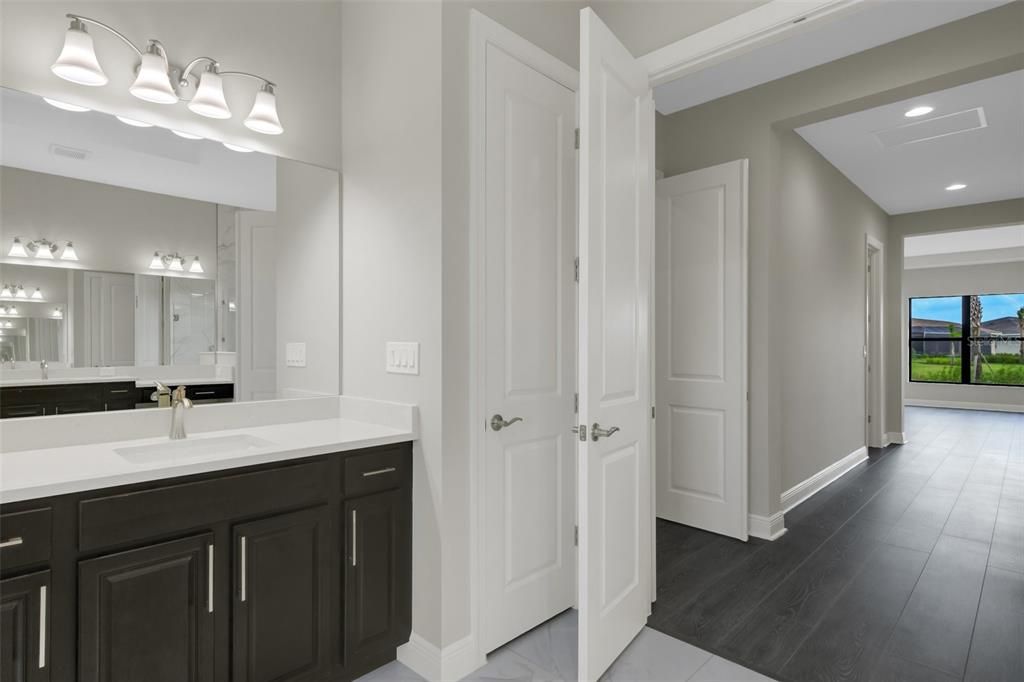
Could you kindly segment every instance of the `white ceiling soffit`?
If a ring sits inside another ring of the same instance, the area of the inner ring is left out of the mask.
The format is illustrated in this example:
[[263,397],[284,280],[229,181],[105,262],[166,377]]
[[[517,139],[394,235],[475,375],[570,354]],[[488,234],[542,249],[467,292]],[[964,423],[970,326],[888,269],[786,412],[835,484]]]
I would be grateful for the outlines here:
[[[890,215],[1024,197],[1024,71],[1018,71],[802,127],[795,131]],[[916,106],[933,106],[933,111],[917,119],[906,118],[904,113]],[[967,187],[952,192],[945,188],[959,182]]]
[[[1024,225],[1014,225],[911,236],[904,238],[904,262],[907,269],[1024,261]],[[1024,266],[1020,274],[1024,282]]]
[[1005,4],[1012,0],[775,0],[641,57],[652,77],[657,111],[667,115],[838,59]]
[[127,188],[237,207],[273,211],[276,206],[276,158],[259,152],[241,153],[226,149],[221,143],[208,140],[185,140],[160,127],[139,128],[124,124],[111,115],[94,111],[70,112],[55,108],[37,96],[0,87],[0,165]]

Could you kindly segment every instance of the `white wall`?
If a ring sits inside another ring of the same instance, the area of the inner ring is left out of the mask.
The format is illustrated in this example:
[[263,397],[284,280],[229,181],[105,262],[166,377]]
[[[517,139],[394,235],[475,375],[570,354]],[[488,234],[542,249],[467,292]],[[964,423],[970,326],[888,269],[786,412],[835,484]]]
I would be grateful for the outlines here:
[[183,272],[173,276],[213,279],[216,275],[217,208],[214,204],[0,166],[0,262],[25,263],[27,259],[11,258],[6,255],[14,238],[19,236],[23,243],[45,237],[63,246],[64,241],[73,241],[79,261],[52,261],[65,268],[131,273],[153,273],[148,268],[154,252],[177,252],[186,258],[186,269],[197,254],[206,272],[200,275]]
[[[276,230],[277,334],[277,386],[281,398],[290,398],[340,394],[340,247],[340,193],[339,176],[335,171],[283,159],[278,161]],[[285,348],[288,342],[306,343],[306,367],[286,367]]]
[[[904,270],[902,303],[904,328],[909,318],[908,302],[910,297],[939,296],[959,296],[975,293],[1011,293],[1024,292],[1024,262],[928,268]],[[1024,388],[970,385],[966,386],[912,382],[908,380],[908,352],[904,351],[900,367],[904,381],[904,398],[910,401],[934,401],[973,405],[983,408],[993,406],[1024,411]]]
[[[170,1],[98,2],[42,2],[35,0],[6,0],[0,4],[0,85],[81,104],[104,112],[121,114],[285,157],[297,159],[337,169],[341,166],[340,119],[341,113],[340,42],[342,3],[333,0],[189,3]],[[254,72],[277,82],[278,111],[285,131],[281,136],[260,135],[241,125],[252,104],[256,83],[248,79],[225,79],[225,94],[234,117],[222,122],[192,114],[183,104],[160,105],[143,102],[128,93],[137,59],[135,53],[101,29],[90,27],[98,57],[111,82],[103,87],[84,87],[59,79],[48,69],[60,52],[68,23],[63,14],[71,11],[110,24],[141,46],[149,37],[161,40],[177,66],[201,54],[220,60],[223,69]]]
[[[413,631],[435,647],[442,644],[441,480],[442,476],[441,413],[442,236],[441,201],[441,8],[438,2],[366,2],[342,2],[343,97],[342,126],[343,229],[342,246],[342,391],[347,394],[419,404],[421,439],[414,447],[413,532]],[[385,373],[385,341],[419,341],[421,370],[418,376]]]

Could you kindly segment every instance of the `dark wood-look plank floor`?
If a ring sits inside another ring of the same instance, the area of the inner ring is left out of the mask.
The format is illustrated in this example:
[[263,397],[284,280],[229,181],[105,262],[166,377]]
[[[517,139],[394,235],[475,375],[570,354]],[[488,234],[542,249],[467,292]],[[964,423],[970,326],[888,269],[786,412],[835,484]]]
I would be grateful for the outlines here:
[[908,445],[872,450],[866,462],[785,515],[788,533],[773,543],[754,539],[745,543],[662,520],[657,523],[658,596],[648,626],[777,679],[798,682],[857,680],[1019,682],[1024,679],[1024,414],[906,408]]

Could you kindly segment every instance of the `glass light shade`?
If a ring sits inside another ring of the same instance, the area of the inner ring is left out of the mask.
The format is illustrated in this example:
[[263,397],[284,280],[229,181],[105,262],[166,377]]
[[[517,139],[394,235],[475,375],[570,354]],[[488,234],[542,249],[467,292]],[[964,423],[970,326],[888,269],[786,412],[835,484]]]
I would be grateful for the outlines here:
[[945,188],[948,191],[956,191],[964,189],[968,186],[962,183],[955,183],[950,185]]
[[28,297],[25,291],[23,286],[19,285],[15,293],[15,298],[24,299]]
[[266,86],[257,92],[252,109],[244,122],[245,126],[254,131],[265,134],[276,135],[283,133],[283,128],[280,122],[276,108],[276,96],[270,87]]
[[199,260],[198,256],[196,256],[190,266],[189,271],[193,273],[203,273],[204,270]]
[[200,140],[204,138],[202,136],[173,129],[170,131],[175,135],[184,139],[193,140]]
[[64,46],[56,61],[51,67],[51,71],[56,75],[68,81],[87,86],[102,86],[108,84],[108,77],[103,71],[96,57],[92,37],[82,28],[76,27],[74,23],[66,32]]
[[223,146],[228,149],[236,152],[245,153],[249,153],[254,150],[241,146],[226,142],[222,142]]
[[155,252],[149,266],[150,269],[162,270],[165,269],[165,265],[159,252]]
[[187,106],[194,113],[207,117],[217,119],[227,119],[232,117],[224,96],[222,76],[212,70],[207,70],[201,75],[198,87],[194,96]]
[[153,127],[153,124],[126,117],[119,115],[115,115],[115,119],[116,118],[123,123],[130,126],[144,128]]
[[4,285],[0,291],[0,298],[11,298],[13,295],[11,289],[8,285]]
[[11,306],[6,309],[6,314],[13,316],[18,315],[18,310],[15,306]]
[[35,300],[42,300],[43,296],[40,288],[37,287],[35,291],[32,293],[31,298]]
[[159,53],[152,51],[143,54],[141,64],[135,81],[129,89],[130,93],[136,97],[145,101],[161,104],[170,104],[178,102],[179,98],[171,84],[166,63]]
[[28,257],[28,253],[19,238],[14,238],[13,243],[8,255],[11,257]]
[[34,255],[35,259],[53,260],[53,253],[48,243],[38,243]]
[[61,260],[72,261],[78,261],[79,259],[75,250],[71,242],[67,242],[63,251],[60,257]]
[[52,314],[53,318],[62,318],[63,316],[62,312],[59,308],[55,308]]
[[46,97],[43,97],[44,101],[56,108],[71,112],[86,112],[91,111],[88,107],[72,104]]
[[184,268],[182,260],[180,256],[175,256],[171,258],[168,267],[169,270],[179,272],[183,272]]

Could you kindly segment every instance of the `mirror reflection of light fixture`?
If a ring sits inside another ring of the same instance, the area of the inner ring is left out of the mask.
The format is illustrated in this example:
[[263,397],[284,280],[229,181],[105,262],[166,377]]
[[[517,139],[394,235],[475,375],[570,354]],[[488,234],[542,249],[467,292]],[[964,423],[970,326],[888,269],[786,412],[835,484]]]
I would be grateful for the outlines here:
[[56,75],[68,81],[82,85],[93,86],[107,85],[109,79],[103,71],[96,56],[92,38],[86,31],[83,19],[69,15],[72,20],[70,26],[66,31],[64,44],[61,52],[56,61],[51,67],[51,71]]
[[43,97],[43,100],[52,106],[59,109],[71,112],[75,112],[78,113],[91,111],[90,108],[65,102],[47,97]]
[[142,57],[137,76],[129,91],[134,96],[145,101],[160,104],[172,104],[178,102],[179,98],[172,85],[169,74],[170,69],[165,50],[160,42],[152,40]]
[[189,271],[193,273],[203,273],[204,270],[201,264],[198,256],[195,256],[190,266]]
[[60,257],[61,260],[72,261],[78,261],[79,259],[72,243],[73,242],[68,241],[65,245],[64,249]]
[[135,119],[119,115],[115,115],[115,118],[129,126],[143,128],[153,127],[153,124]]
[[0,306],[0,310],[4,316],[18,316],[18,311],[15,305],[5,305],[4,306]]
[[15,237],[13,241],[11,249],[9,251],[8,256],[13,257],[28,257],[28,254],[19,237]]
[[59,307],[54,309],[52,313],[52,317],[59,319],[63,319],[63,314],[61,309]]
[[204,138],[202,136],[173,129],[170,131],[175,135],[184,139],[193,140],[201,140]]
[[183,272],[184,270],[183,259],[179,256],[175,255],[170,258],[167,267],[168,270],[178,272]]
[[160,270],[165,269],[165,265],[162,257],[159,252],[155,252],[149,266],[149,269]]
[[236,152],[245,153],[249,153],[254,150],[241,146],[226,142],[223,142],[222,145],[228,149]]
[[13,293],[12,289],[10,285],[4,284],[0,292],[0,298],[13,298]]
[[40,288],[38,286],[31,295],[31,299],[36,300],[43,300],[43,296]]
[[28,296],[24,289],[23,285],[19,285],[15,293],[15,298],[20,299],[26,299]]

